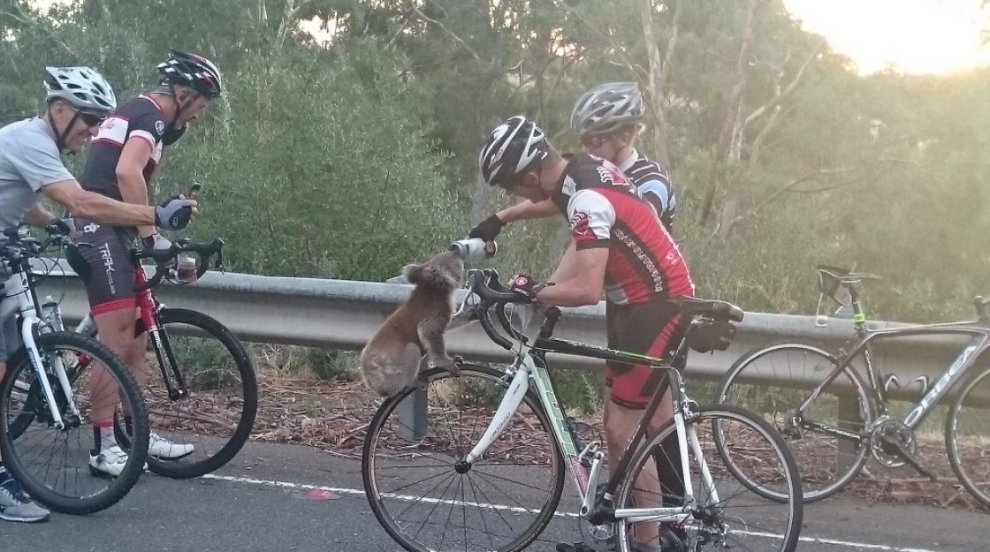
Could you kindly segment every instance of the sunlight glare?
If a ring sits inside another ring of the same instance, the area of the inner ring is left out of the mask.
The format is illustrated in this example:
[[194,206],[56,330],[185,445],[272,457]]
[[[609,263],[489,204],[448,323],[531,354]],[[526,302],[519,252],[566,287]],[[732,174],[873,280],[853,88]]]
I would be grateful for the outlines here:
[[784,0],[785,6],[806,31],[824,36],[833,50],[851,58],[860,74],[868,74],[888,68],[907,73],[920,74],[945,74],[990,63],[990,49],[983,42],[982,34],[990,25],[990,15],[979,0]]

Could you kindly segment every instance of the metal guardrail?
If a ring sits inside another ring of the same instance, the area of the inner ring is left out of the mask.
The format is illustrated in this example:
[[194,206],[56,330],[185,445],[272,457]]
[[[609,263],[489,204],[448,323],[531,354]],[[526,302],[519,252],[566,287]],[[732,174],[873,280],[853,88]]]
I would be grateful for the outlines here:
[[[194,286],[163,285],[156,290],[158,297],[169,305],[200,310],[218,319],[245,341],[290,344],[359,351],[388,315],[407,298],[412,285],[304,278],[272,277],[232,273],[207,272]],[[816,327],[814,317],[747,312],[729,349],[708,354],[692,353],[687,374],[693,377],[713,379],[721,377],[734,360],[750,349],[769,344],[796,341],[815,343],[828,347],[836,347],[853,335],[851,320],[830,319],[827,328]],[[921,375],[940,375],[958,348],[959,341],[952,338],[911,338],[897,340],[897,347],[887,347],[883,352],[897,359],[888,363],[903,381]],[[509,359],[509,353],[492,343],[477,324],[455,322],[447,333],[448,351],[472,360],[495,361]],[[64,316],[69,323],[80,320],[88,308],[83,285],[67,265],[60,263],[60,270],[54,270],[41,286],[42,292],[60,298]],[[604,345],[604,303],[595,306],[566,309],[554,335],[574,340]],[[598,368],[601,362],[552,354],[554,367]],[[893,325],[879,321],[880,327]]]

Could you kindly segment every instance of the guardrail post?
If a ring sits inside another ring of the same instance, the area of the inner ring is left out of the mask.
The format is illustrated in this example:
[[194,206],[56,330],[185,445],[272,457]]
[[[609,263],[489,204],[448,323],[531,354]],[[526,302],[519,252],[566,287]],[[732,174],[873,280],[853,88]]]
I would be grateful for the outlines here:
[[414,441],[422,439],[426,435],[427,427],[427,400],[426,391],[421,388],[417,388],[414,392],[410,394],[404,399],[400,403],[396,408],[400,423],[398,430],[399,436],[404,439]]

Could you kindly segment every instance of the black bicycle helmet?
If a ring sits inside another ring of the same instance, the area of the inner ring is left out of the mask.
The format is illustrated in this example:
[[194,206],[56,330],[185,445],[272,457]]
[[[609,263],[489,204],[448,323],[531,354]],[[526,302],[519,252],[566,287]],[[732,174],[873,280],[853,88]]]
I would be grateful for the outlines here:
[[200,55],[188,53],[177,50],[171,50],[166,60],[156,67],[162,78],[162,84],[181,85],[188,86],[207,97],[214,98],[219,97],[223,91],[223,85],[222,74],[217,66],[208,59]]
[[482,147],[478,159],[481,179],[487,184],[503,186],[514,177],[529,169],[535,162],[543,160],[549,152],[550,147],[543,132],[536,124],[522,116],[514,116],[501,124],[494,129]]

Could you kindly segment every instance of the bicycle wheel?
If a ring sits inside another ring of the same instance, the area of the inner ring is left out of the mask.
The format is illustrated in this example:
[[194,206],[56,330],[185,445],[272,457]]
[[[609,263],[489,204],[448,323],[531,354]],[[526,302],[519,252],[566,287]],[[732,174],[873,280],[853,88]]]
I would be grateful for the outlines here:
[[[69,402],[55,376],[48,375],[59,413],[66,425],[64,429],[54,427],[49,404],[33,374],[31,362],[23,346],[8,361],[6,377],[0,386],[0,450],[7,468],[36,500],[55,511],[71,514],[90,514],[110,507],[126,495],[142,473],[146,458],[149,431],[147,412],[140,390],[123,361],[103,345],[89,337],[70,332],[54,332],[35,338],[47,374],[53,361],[60,360],[70,377],[73,402],[81,415],[76,418],[69,407]],[[90,397],[94,390],[105,389],[110,385],[117,385],[122,407],[132,413],[134,436],[130,455],[120,475],[114,479],[93,475],[88,463],[93,445],[93,421],[90,417]],[[80,356],[90,360],[77,372]],[[31,382],[26,392],[21,384]],[[93,359],[98,365],[88,366]]]
[[560,498],[564,480],[563,460],[554,440],[550,424],[536,396],[529,391],[499,438],[490,447],[483,458],[467,467],[459,463],[478,441],[492,419],[506,388],[501,371],[478,365],[462,365],[459,378],[440,368],[424,372],[425,389],[408,389],[381,404],[369,426],[363,450],[362,471],[365,490],[374,515],[390,535],[407,551],[481,550],[518,551],[530,544],[549,523]]
[[[733,550],[790,552],[796,550],[802,522],[803,508],[800,474],[791,454],[779,433],[760,417],[730,404],[699,408],[693,417],[685,421],[686,437],[696,434],[700,447],[700,455],[689,445],[689,472],[696,502],[686,507],[689,515],[676,531],[688,550]],[[671,507],[660,495],[656,459],[668,455],[661,446],[664,439],[677,432],[672,419],[648,442],[637,451],[617,494],[616,509]],[[650,542],[659,547],[657,521],[631,521],[618,519],[616,526],[622,552],[629,552],[633,540]],[[746,464],[749,476],[758,482],[759,488],[769,488],[786,498],[782,501],[767,498],[736,478],[730,465]],[[716,435],[721,435],[726,446],[716,445]],[[705,467],[712,480],[704,476]],[[670,524],[660,530],[672,530]]]
[[[782,344],[755,350],[741,357],[732,365],[721,383],[718,396],[718,403],[740,406],[761,416],[780,431],[791,450],[801,472],[805,501],[814,501],[830,496],[838,491],[859,473],[868,458],[869,450],[868,439],[862,438],[874,417],[873,407],[860,374],[848,365],[798,417],[796,409],[812,389],[820,385],[837,367],[836,359],[820,348],[801,344]],[[770,489],[753,489],[769,498],[784,499]],[[749,480],[741,470],[738,474],[743,481]]]
[[960,481],[969,492],[985,506],[990,507],[990,458],[986,452],[990,447],[990,426],[988,422],[987,409],[990,405],[990,368],[985,368],[982,372],[975,374],[954,398],[946,423],[945,438],[948,455],[952,469]]
[[[188,392],[185,397],[171,398],[165,385],[151,338],[148,345],[148,381],[146,395],[152,431],[148,459],[149,471],[172,478],[193,478],[212,472],[229,462],[239,451],[248,439],[256,417],[258,394],[256,377],[250,357],[240,341],[226,327],[207,315],[192,310],[165,308],[159,312],[160,325],[164,329],[163,346],[170,345]],[[116,425],[119,441],[127,441],[119,419]]]

